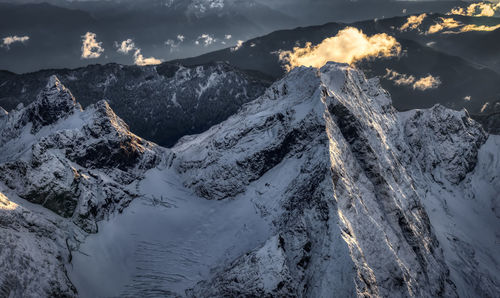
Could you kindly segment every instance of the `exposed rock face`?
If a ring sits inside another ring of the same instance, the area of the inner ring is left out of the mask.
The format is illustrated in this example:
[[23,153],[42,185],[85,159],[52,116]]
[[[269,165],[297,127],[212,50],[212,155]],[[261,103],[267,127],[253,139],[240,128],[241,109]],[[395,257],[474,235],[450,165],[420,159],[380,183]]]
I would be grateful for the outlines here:
[[[457,296],[456,286],[449,273],[449,268],[424,205],[424,201],[438,199],[427,194],[429,187],[460,184],[475,167],[479,149],[488,139],[481,126],[469,118],[466,112],[456,112],[437,106],[431,109],[400,114],[392,107],[390,97],[378,84],[377,80],[366,80],[360,72],[345,65],[328,64],[319,71],[312,69],[297,69],[275,84],[259,99],[243,107],[241,112],[196,138],[184,138],[174,150],[179,157],[175,164],[186,180],[185,184],[207,199],[224,199],[257,188],[262,197],[275,203],[261,203],[262,214],[273,214],[279,246],[272,244],[274,240],[235,261],[209,281],[201,282],[190,293],[194,296],[264,296],[287,295],[315,297],[338,293],[342,296]],[[265,172],[297,162],[299,171],[281,174],[291,177],[266,177]],[[272,272],[262,264],[262,258],[271,258],[277,264],[285,264],[283,268]],[[275,194],[267,188],[274,183],[285,183],[284,191]],[[266,282],[259,280],[257,276],[266,276]],[[490,280],[489,287],[496,283]]]
[[[164,146],[173,146],[180,137],[189,134],[199,133],[220,122],[236,112],[243,104],[260,96],[271,83],[266,77],[259,73],[240,70],[224,63],[211,63],[187,67],[177,64],[164,63],[158,66],[126,66],[114,64],[90,66],[73,70],[45,70],[33,73],[20,75],[0,75],[0,105],[9,110],[17,106],[20,102],[26,105],[30,104],[44,87],[49,76],[54,74],[71,90],[84,108],[101,100],[106,100],[116,113],[130,125],[132,131],[142,137]],[[41,115],[49,119],[51,115]]]
[[102,219],[108,212],[125,207],[136,194],[124,187],[140,177],[144,171],[155,166],[159,161],[159,151],[154,144],[145,141],[130,132],[127,125],[116,115],[105,101],[101,101],[83,111],[69,92],[54,75],[34,102],[25,108],[10,113],[2,128],[1,150],[9,153],[1,157],[0,179],[20,196],[34,203],[40,204],[64,217],[70,217],[81,227],[89,232],[97,232],[96,220]]
[[[398,113],[392,106],[390,97],[376,79],[367,80],[360,71],[343,64],[329,63],[320,69],[298,68],[273,85],[260,97],[220,124],[199,135],[183,137],[171,150],[161,148],[130,133],[127,126],[104,101],[81,110],[66,90],[54,79],[36,102],[0,117],[0,150],[7,153],[0,156],[0,190],[7,189],[11,197],[3,204],[9,207],[18,196],[54,211],[57,215],[38,212],[41,221],[50,218],[41,227],[47,226],[61,234],[51,239],[35,227],[26,237],[32,241],[42,241],[40,250],[22,252],[22,243],[14,239],[9,242],[17,256],[37,257],[37,262],[47,259],[54,282],[38,289],[32,285],[43,282],[31,275],[22,277],[30,288],[20,293],[20,280],[0,276],[0,293],[59,295],[76,295],[61,265],[70,261],[66,247],[74,250],[78,227],[87,232],[97,232],[97,222],[116,210],[121,211],[135,198],[160,193],[160,203],[169,204],[169,196],[187,196],[181,200],[192,200],[187,208],[223,206],[214,204],[247,199],[259,214],[234,210],[238,216],[249,216],[249,222],[260,224],[254,217],[269,223],[269,231],[246,246],[245,253],[230,257],[214,258],[202,264],[213,270],[209,273],[192,272],[191,284],[161,290],[170,295],[201,297],[237,296],[246,297],[331,297],[375,296],[419,297],[494,296],[499,292],[498,269],[499,260],[496,253],[500,184],[500,139],[486,134],[478,123],[470,119],[466,111],[452,111],[442,107]],[[177,253],[186,273],[192,261],[189,257],[205,248],[180,241],[173,251],[155,247],[155,253]],[[212,241],[223,241],[220,246],[232,250],[231,235],[214,235]],[[24,118],[43,103],[49,110],[46,116]],[[163,274],[164,267],[158,266],[152,277],[167,278],[176,273]],[[0,206],[0,225],[11,215]],[[53,245],[58,253],[47,255],[44,249]],[[14,238],[11,225],[0,231]],[[14,272],[18,263],[2,259]],[[173,205],[179,213],[194,211]],[[147,277],[141,276],[141,285],[148,284]]]

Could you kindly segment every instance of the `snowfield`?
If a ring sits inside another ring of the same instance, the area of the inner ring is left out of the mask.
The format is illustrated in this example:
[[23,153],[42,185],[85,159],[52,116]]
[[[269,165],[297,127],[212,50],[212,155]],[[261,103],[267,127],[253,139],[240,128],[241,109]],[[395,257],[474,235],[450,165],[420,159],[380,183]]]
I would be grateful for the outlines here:
[[392,106],[389,94],[381,88],[377,79],[366,79],[361,72],[345,64],[329,63],[320,69],[302,67],[293,70],[273,85],[259,98],[243,106],[238,113],[198,135],[183,137],[172,149],[165,149],[132,134],[125,123],[102,101],[82,111],[71,94],[55,77],[32,105],[0,115],[0,153],[0,187],[0,237],[0,263],[7,273],[0,273],[0,294],[7,296],[153,297],[175,296],[200,297],[242,296],[285,297],[362,297],[495,297],[500,293],[500,233],[500,136],[489,135],[464,111],[453,111],[438,105],[430,109],[398,113]]

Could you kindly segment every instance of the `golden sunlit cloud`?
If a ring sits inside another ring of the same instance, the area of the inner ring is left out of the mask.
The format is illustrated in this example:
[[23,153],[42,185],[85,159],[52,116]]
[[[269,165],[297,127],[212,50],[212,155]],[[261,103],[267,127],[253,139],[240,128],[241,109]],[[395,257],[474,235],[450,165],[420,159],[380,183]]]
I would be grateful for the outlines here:
[[440,18],[440,21],[430,27],[426,34],[434,34],[440,32],[444,30],[457,28],[463,26],[460,22],[457,21],[452,18]]
[[82,40],[83,42],[82,47],[81,49],[82,53],[81,57],[84,59],[92,59],[99,58],[104,50],[102,47],[102,42],[97,42],[96,38],[96,34],[91,32],[87,32],[86,34],[82,36]]
[[304,66],[321,67],[329,61],[351,64],[356,61],[371,57],[375,58],[399,56],[401,52],[401,46],[395,38],[384,33],[368,36],[358,29],[353,27],[348,27],[339,31],[336,36],[325,39],[319,44],[314,47],[309,41],[304,48],[296,47],[291,51],[280,51],[279,56],[280,60],[286,62],[285,66],[288,71],[299,66]]
[[383,77],[391,81],[398,86],[411,86],[413,89],[423,91],[437,88],[441,83],[439,77],[435,77],[430,74],[425,77],[418,79],[412,75],[402,74],[390,69],[386,69],[386,75]]
[[[159,59],[152,57],[146,58],[142,55],[141,50],[141,49],[136,46],[132,39],[128,39],[121,42],[122,43],[115,42],[115,46],[117,47],[117,51],[124,54],[128,54],[129,52],[134,51],[134,63],[137,65],[141,66],[152,65],[156,65],[162,63],[163,61]],[[184,39],[183,35],[181,38]]]
[[399,30],[400,31],[413,30],[418,29],[418,28],[422,23],[425,18],[426,18],[427,14],[425,13],[422,14],[417,16],[412,16],[408,17],[407,22],[400,27]]
[[15,35],[13,36],[9,36],[2,39],[2,44],[1,46],[5,47],[8,49],[9,49],[11,44],[16,43],[18,42],[23,43],[27,42],[30,38],[29,36],[19,36]]
[[500,3],[494,4],[495,3],[481,2],[479,3],[475,3],[471,4],[466,8],[458,7],[451,10],[448,14],[460,15],[469,16],[473,16],[478,17],[483,16],[490,17],[494,16],[496,11],[500,10]]
[[[426,34],[434,34],[439,32],[448,34],[459,33],[474,31],[493,31],[500,28],[500,24],[495,26],[477,25],[472,24],[466,25],[451,18],[440,18],[440,21],[430,27]],[[458,29],[454,31],[449,31],[452,29]]]
[[430,89],[434,89],[438,87],[441,83],[440,79],[429,74],[428,76],[421,78],[414,83],[413,86],[414,89],[420,90],[424,91]]
[[238,40],[236,46],[235,46],[231,48],[231,52],[234,52],[239,50],[243,45],[244,41],[242,40]]
[[500,28],[500,24],[495,26],[475,25],[467,25],[460,29],[461,32],[478,31],[492,31],[496,30]]
[[135,64],[141,66],[152,65],[156,65],[162,63],[162,60],[153,57],[145,58],[141,53],[141,49],[137,49],[134,54],[134,59]]

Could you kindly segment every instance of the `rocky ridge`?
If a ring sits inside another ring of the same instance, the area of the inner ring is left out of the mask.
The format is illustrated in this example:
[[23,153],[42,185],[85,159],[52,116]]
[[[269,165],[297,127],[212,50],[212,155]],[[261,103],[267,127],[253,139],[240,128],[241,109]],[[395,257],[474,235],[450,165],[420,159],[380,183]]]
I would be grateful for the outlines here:
[[[392,106],[389,94],[381,88],[377,79],[366,79],[360,71],[343,64],[329,63],[320,69],[297,68],[275,83],[259,98],[243,106],[237,114],[199,135],[183,137],[173,149],[164,149],[133,135],[105,102],[100,102],[82,111],[71,94],[56,78],[52,78],[46,88],[32,105],[12,111],[0,118],[1,150],[10,154],[0,156],[1,190],[6,196],[0,220],[12,215],[14,201],[20,204],[61,234],[52,238],[38,231],[46,224],[37,225],[23,237],[43,242],[44,247],[57,246],[63,257],[43,251],[22,252],[21,243],[14,238],[9,242],[16,255],[25,254],[38,261],[53,264],[48,270],[57,281],[44,288],[34,288],[41,281],[32,275],[23,277],[31,287],[20,293],[19,281],[12,277],[0,279],[0,290],[5,293],[78,295],[61,265],[71,263],[70,251],[77,248],[78,235],[98,232],[96,222],[146,196],[140,184],[153,185],[162,182],[162,199],[167,203],[178,187],[191,196],[206,199],[206,204],[248,200],[260,217],[269,223],[269,235],[265,241],[251,244],[253,248],[238,256],[207,265],[213,270],[174,295],[200,297],[223,296],[266,296],[327,297],[334,293],[343,296],[467,296],[476,295],[491,296],[498,292],[498,260],[495,253],[495,244],[499,237],[491,227],[498,226],[499,161],[497,136],[487,134],[465,111],[453,111],[438,105],[430,109],[399,113]],[[153,173],[175,177],[176,187],[153,177]],[[3,233],[16,236],[8,222],[1,220]],[[227,241],[227,235],[215,234],[212,241]],[[15,273],[17,261],[7,261],[8,267]],[[36,113],[41,105],[47,106],[48,113]],[[185,247],[185,251],[204,250],[200,247]],[[45,206],[39,210],[25,201]],[[169,270],[170,266],[159,266],[160,270]]]

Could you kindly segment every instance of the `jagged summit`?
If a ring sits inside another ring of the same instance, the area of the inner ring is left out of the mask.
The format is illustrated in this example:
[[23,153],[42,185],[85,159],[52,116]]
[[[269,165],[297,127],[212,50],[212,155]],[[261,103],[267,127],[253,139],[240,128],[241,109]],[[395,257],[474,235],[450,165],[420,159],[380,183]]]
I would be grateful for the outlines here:
[[[19,131],[0,146],[0,177],[0,193],[17,196],[54,211],[54,220],[29,229],[65,231],[51,239],[28,234],[36,250],[27,252],[14,240],[15,255],[34,259],[5,288],[14,288],[27,296],[52,296],[46,293],[91,296],[154,296],[160,293],[176,296],[204,297],[275,296],[286,297],[373,296],[424,297],[493,296],[499,291],[496,264],[500,263],[496,252],[498,213],[496,209],[500,184],[498,179],[500,139],[486,134],[464,111],[456,112],[437,106],[430,109],[398,113],[391,104],[391,98],[376,79],[367,79],[360,71],[345,64],[329,63],[320,69],[300,67],[293,70],[230,118],[201,134],[185,137],[171,149],[161,148],[134,135],[104,100],[82,110],[77,110],[34,132],[16,122],[28,107],[9,113],[7,124]],[[45,288],[15,286],[21,278],[31,284],[42,282],[27,269],[41,263],[52,264],[47,270],[56,280]],[[96,234],[83,242],[82,254],[74,252],[72,260],[44,252],[50,249],[61,254],[79,248],[68,234],[75,230]],[[0,254],[6,269],[15,270],[18,263]],[[1,239],[16,239],[10,227],[0,230]],[[110,280],[104,289],[99,286],[110,274],[120,275],[120,281]],[[130,266],[116,267],[124,254],[129,258]],[[96,222],[129,208],[98,227]],[[49,90],[63,90],[55,79]],[[72,275],[61,270],[69,261]],[[53,227],[59,221],[72,228]],[[0,224],[9,220],[2,220],[7,214],[0,212]]]
[[[478,154],[487,137],[480,125],[466,116],[465,112],[453,112],[440,107],[415,112],[415,117],[399,113],[393,108],[389,94],[381,88],[378,79],[366,79],[362,72],[345,64],[329,63],[320,69],[300,67],[293,70],[269,88],[262,97],[244,106],[239,113],[201,135],[182,139],[173,150],[179,158],[172,163],[183,176],[185,186],[193,189],[198,195],[208,199],[244,198],[255,195],[258,208],[271,217],[278,232],[263,245],[234,261],[209,280],[199,283],[192,291],[193,296],[232,296],[291,295],[315,297],[327,296],[333,292],[343,296],[363,295],[398,296],[453,296],[468,293],[467,287],[476,288],[477,284],[455,268],[451,279],[447,262],[440,247],[444,245],[449,260],[456,258],[464,247],[457,248],[443,231],[441,218],[429,215],[428,202],[444,200],[437,190],[445,186],[461,191],[456,185],[467,188],[467,178],[478,163]],[[486,293],[494,293],[495,283],[483,262],[474,269],[490,280]],[[465,243],[474,243],[470,235],[461,234]],[[253,282],[261,276],[268,276],[266,283]],[[271,269],[261,265],[269,262],[280,265]],[[487,218],[495,216],[489,211]]]
[[43,126],[49,125],[54,123],[58,120],[72,114],[76,109],[81,109],[80,105],[77,104],[75,99],[71,93],[59,80],[55,75],[50,77],[46,86],[38,95],[36,101],[29,105],[27,113],[28,121],[32,122],[33,126],[32,130],[35,131],[39,129]]

